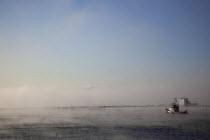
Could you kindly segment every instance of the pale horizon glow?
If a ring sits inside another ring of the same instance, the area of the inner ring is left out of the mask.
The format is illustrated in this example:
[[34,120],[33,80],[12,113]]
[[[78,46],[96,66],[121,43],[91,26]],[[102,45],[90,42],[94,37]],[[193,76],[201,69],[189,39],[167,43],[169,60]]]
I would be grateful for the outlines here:
[[167,1],[161,0],[157,1],[135,0],[102,0],[98,1],[92,0],[23,0],[0,0],[0,67],[0,107],[25,107],[48,106],[105,105],[131,105],[168,104],[176,97],[187,97],[193,102],[209,105],[210,93],[210,5],[208,0],[199,1],[193,0],[179,1]]

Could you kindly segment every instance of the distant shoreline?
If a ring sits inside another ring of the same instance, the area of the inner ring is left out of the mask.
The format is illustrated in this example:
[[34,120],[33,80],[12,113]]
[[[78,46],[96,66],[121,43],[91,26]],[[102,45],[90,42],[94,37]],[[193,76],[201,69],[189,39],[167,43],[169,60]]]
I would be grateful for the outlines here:
[[[87,108],[85,109],[91,108],[89,109],[94,108],[125,108],[140,107],[165,107],[169,105],[166,104],[163,104],[159,105],[107,105],[91,106],[59,106],[55,107],[57,106],[53,107],[1,107],[0,110],[11,109],[74,109],[78,108],[79,109],[83,109]],[[210,107],[210,105],[197,105],[195,106],[182,106],[185,107]]]

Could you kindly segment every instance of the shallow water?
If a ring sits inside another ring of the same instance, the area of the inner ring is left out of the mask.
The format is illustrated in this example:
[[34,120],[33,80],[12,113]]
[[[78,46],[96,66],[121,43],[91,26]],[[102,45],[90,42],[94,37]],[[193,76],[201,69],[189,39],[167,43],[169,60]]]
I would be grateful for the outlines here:
[[83,107],[47,108],[36,108],[14,109],[0,109],[0,139],[11,140],[15,139],[32,140],[65,140],[69,139],[84,140],[89,139],[94,140],[103,139],[110,140],[108,139],[121,140],[154,139],[210,139],[209,131],[210,133],[210,107],[199,107],[201,106],[193,107],[181,108],[181,110],[187,109],[190,113],[186,115],[182,114],[165,114],[165,107],[147,106],[149,107]]

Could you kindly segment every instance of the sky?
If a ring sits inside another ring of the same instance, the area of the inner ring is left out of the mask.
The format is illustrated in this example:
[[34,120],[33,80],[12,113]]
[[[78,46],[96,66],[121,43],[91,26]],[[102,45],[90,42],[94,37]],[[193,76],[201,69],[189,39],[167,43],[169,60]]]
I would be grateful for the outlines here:
[[17,0],[0,0],[0,107],[20,107],[53,106],[110,105],[132,105],[167,104],[173,101],[173,98],[188,97],[192,102],[196,102],[200,104],[209,104],[210,94],[210,4],[209,0],[142,0]]

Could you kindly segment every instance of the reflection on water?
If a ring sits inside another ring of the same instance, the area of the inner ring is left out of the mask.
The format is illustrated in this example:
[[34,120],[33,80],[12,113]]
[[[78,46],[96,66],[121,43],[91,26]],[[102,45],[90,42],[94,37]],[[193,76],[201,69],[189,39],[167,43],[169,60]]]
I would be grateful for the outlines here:
[[208,133],[210,129],[210,107],[188,107],[189,115],[177,114],[166,114],[164,107],[147,106],[149,107],[86,107],[44,108],[9,109],[0,109],[0,139],[26,139],[24,140],[32,139],[41,140],[62,139],[60,140],[69,139],[77,139],[81,140],[86,139],[132,139],[203,139],[210,139],[210,137]]

